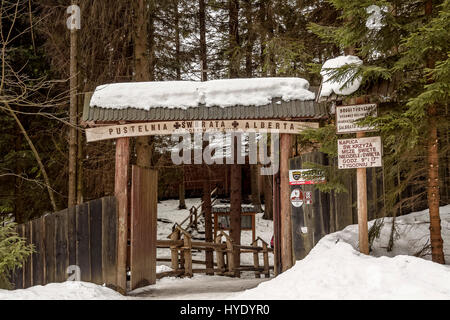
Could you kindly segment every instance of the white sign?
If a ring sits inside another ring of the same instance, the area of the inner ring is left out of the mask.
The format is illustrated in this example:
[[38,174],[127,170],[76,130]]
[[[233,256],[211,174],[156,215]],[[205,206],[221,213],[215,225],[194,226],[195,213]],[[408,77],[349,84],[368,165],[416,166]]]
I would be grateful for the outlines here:
[[303,204],[303,194],[301,190],[299,189],[294,189],[291,194],[291,197],[290,197],[292,205],[297,208],[302,206]]
[[131,123],[123,125],[102,126],[86,129],[86,136],[87,142],[91,142],[126,137],[135,137],[157,135],[169,135],[175,133],[217,132],[259,132],[263,133],[268,132],[274,132],[290,134],[297,134],[306,129],[311,128],[319,128],[319,123],[315,122],[298,122],[274,120],[205,120],[203,121],[169,121],[159,122]]
[[338,163],[339,169],[365,168],[376,167],[382,167],[382,146],[381,137],[369,137],[367,138],[361,138],[338,140]]
[[377,116],[377,104],[364,104],[362,105],[338,106],[336,108],[336,120],[337,134],[342,134],[360,132],[370,131],[374,131],[377,129],[372,126],[360,126],[355,123],[368,116]]
[[298,169],[296,170],[290,170],[289,173],[289,184],[292,185],[311,185],[315,184],[324,183],[326,179],[322,176],[311,177],[310,174],[307,178],[303,176],[309,174],[307,173],[313,171],[310,169]]
[[308,205],[312,204],[312,192],[308,191],[306,192],[304,192],[304,200],[306,205]]

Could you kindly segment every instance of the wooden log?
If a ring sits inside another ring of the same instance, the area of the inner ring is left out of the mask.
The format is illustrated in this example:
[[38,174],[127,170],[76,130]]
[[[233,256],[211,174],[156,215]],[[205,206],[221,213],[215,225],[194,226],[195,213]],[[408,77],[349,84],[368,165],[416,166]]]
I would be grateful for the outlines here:
[[184,234],[184,248],[183,246],[184,258],[185,261],[184,266],[185,272],[185,276],[190,277],[194,276],[193,275],[192,270],[192,250],[191,237],[186,234]]
[[280,147],[280,209],[281,239],[281,250],[282,270],[283,272],[289,269],[293,266],[292,241],[291,209],[290,196],[289,173],[289,160],[291,148],[291,135],[287,134],[281,134]]
[[129,170],[128,170],[130,154],[129,150],[130,140],[129,138],[118,138],[116,142],[115,169],[115,194],[117,202],[118,212],[118,243],[117,276],[117,281],[118,291],[123,294],[125,294],[127,290],[127,279],[126,275],[127,263],[128,233],[128,188]]

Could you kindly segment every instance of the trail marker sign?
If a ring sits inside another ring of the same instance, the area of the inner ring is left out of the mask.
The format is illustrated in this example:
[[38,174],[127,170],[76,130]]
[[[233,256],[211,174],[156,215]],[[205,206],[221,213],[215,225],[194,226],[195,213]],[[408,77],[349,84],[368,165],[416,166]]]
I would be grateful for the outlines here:
[[309,172],[310,173],[313,173],[313,170],[309,169],[298,169],[294,170],[290,170],[289,173],[289,183],[291,186],[300,185],[312,185],[316,184],[325,183],[325,179],[324,176],[320,175],[307,176]]
[[366,138],[344,139],[338,141],[338,165],[339,169],[367,168],[376,167],[382,167],[382,146],[381,137],[370,137]]
[[359,126],[356,122],[368,116],[377,116],[377,104],[363,104],[359,105],[339,106],[336,107],[336,122],[337,134],[344,134],[351,133],[372,131],[376,131],[376,128],[372,126]]

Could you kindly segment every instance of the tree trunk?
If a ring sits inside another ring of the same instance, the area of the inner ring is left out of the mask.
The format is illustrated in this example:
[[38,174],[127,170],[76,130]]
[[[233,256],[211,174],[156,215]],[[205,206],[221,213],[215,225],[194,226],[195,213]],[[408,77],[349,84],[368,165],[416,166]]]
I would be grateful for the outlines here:
[[267,72],[265,67],[266,55],[265,51],[266,49],[266,16],[266,1],[264,0],[259,1],[258,18],[260,41],[260,64],[261,74],[262,78],[267,76]]
[[180,19],[179,6],[179,2],[178,0],[174,0],[174,4],[175,20],[174,25],[175,23],[175,40],[176,54],[175,58],[176,62],[176,78],[177,80],[181,80],[181,61],[180,57],[181,53],[180,34],[180,23],[179,25]]
[[[150,69],[150,61],[148,53],[149,45],[148,46],[149,34],[149,6],[152,1],[142,0],[137,0],[133,2],[134,15],[133,18],[134,23],[133,27],[134,35],[134,47],[135,81],[148,81],[152,80]],[[151,167],[152,150],[148,136],[136,138],[136,150],[137,158],[136,162],[138,166],[145,167]]]
[[[445,264],[445,259],[443,249],[443,240],[441,234],[441,225],[439,209],[440,201],[439,178],[439,165],[438,144],[437,121],[437,108],[435,104],[428,107],[429,128],[428,147],[428,154],[427,158],[428,166],[428,184],[427,191],[430,221],[430,235],[432,251],[432,261],[438,263]],[[431,16],[433,7],[432,4],[432,0],[428,0],[425,9],[426,16]],[[428,69],[434,68],[435,62],[429,57],[427,64]],[[428,78],[428,83],[432,83],[432,80]]]
[[239,72],[240,68],[239,64],[240,61],[238,52],[240,44],[239,31],[239,0],[229,0],[229,44],[230,48],[229,49],[230,53],[229,62],[229,72],[230,78],[239,78]]
[[[77,128],[78,96],[77,98],[78,76],[78,47],[77,43],[78,39],[78,32],[76,28],[72,28],[70,31],[70,98],[69,121],[70,125],[69,132],[69,147],[68,180],[68,207],[74,207],[77,203],[77,146],[78,145]],[[72,1],[72,5],[77,5],[77,1]]]
[[199,14],[200,36],[200,48],[201,70],[201,79],[202,81],[206,81],[208,80],[207,71],[207,65],[208,67],[207,58],[207,54],[206,31],[206,11],[205,0],[199,0]]

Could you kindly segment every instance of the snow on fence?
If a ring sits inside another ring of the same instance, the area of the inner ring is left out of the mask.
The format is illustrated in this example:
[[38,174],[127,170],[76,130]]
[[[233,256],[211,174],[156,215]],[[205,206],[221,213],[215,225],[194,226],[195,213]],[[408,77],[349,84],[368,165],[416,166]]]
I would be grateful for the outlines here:
[[38,285],[44,285],[56,282],[64,282],[68,280],[79,280],[115,288],[117,275],[117,222],[116,201],[114,197],[107,197],[95,200],[56,213],[47,215],[16,227],[19,235],[27,239],[27,242],[34,245],[35,251],[28,259],[25,264],[12,275],[12,279],[15,289],[23,289]]

